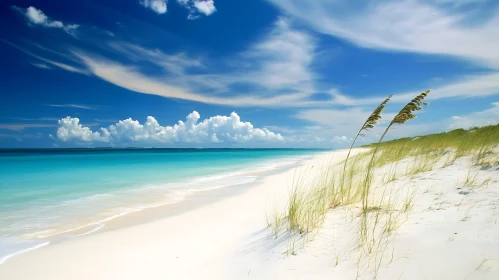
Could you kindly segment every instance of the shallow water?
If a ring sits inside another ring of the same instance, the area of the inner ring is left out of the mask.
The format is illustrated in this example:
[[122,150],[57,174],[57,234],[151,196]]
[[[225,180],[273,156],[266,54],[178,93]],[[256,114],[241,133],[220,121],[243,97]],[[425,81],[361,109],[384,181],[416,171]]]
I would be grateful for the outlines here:
[[220,149],[202,150],[186,149],[52,149],[50,150],[0,150],[0,263],[17,252],[46,245],[56,236],[79,236],[96,232],[108,221],[121,216],[148,208],[179,202],[194,193],[249,183],[256,179],[255,173],[295,164],[319,150],[283,149],[234,150]]

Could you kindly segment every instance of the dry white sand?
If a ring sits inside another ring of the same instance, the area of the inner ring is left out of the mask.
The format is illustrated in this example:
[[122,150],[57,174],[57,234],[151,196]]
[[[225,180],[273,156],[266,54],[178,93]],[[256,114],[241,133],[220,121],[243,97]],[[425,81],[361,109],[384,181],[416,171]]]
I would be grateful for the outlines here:
[[[266,222],[266,214],[272,211],[276,201],[280,203],[285,202],[293,176],[293,169],[282,173],[267,176],[257,185],[251,187],[248,191],[166,218],[147,223],[104,232],[99,232],[15,256],[0,265],[0,280],[69,279],[250,279],[356,279],[358,268],[351,246],[355,228],[347,214],[353,212],[343,207],[332,210],[328,215],[323,228],[308,242],[297,244],[296,255],[285,254],[291,243],[286,233],[274,239]],[[419,174],[412,178],[404,177],[392,183],[396,186],[415,190],[415,205],[405,221],[395,234],[388,250],[393,256],[392,260],[380,268],[377,279],[499,279],[499,197],[498,166],[479,171],[476,181],[482,182],[490,178],[486,186],[462,187],[470,168],[469,159],[464,158],[447,167]],[[372,279],[374,274],[368,271],[360,275],[360,279]],[[346,152],[338,151],[335,158],[339,159]]]

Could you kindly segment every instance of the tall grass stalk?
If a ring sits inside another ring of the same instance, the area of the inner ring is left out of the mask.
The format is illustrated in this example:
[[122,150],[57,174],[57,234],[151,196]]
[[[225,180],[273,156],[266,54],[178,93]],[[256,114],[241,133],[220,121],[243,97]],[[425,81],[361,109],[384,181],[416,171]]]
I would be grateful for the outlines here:
[[[388,261],[393,261],[393,250],[386,250],[393,234],[408,217],[416,196],[416,190],[391,184],[393,180],[407,175],[414,176],[415,174],[451,164],[459,157],[470,156],[475,168],[480,169],[476,165],[499,165],[499,158],[496,150],[499,143],[499,124],[467,130],[459,129],[448,132],[415,137],[410,137],[383,142],[384,137],[394,124],[403,124],[417,115],[413,114],[427,104],[423,100],[430,91],[425,91],[408,103],[386,127],[378,142],[364,146],[369,149],[358,149],[359,153],[353,149],[354,143],[363,132],[369,129],[367,120],[358,132],[351,145],[346,158],[336,161],[330,158],[313,166],[298,168],[293,179],[286,209],[275,213],[267,218],[268,223],[275,225],[274,236],[279,235],[279,228],[286,230],[289,237],[288,252],[294,253],[299,241],[303,246],[308,239],[308,235],[323,225],[329,211],[339,206],[352,206],[343,208],[346,212],[351,211],[350,218],[359,222],[358,239],[354,246],[358,257],[358,274],[374,268],[375,274],[389,256],[384,257],[385,253],[392,251],[392,258]],[[389,96],[370,116],[371,120],[378,121],[381,113],[392,96]],[[383,176],[374,176],[382,166],[387,173]],[[474,179],[470,172],[468,183]],[[362,207],[359,215],[356,205]],[[405,170],[400,166],[408,166]]]
[[427,103],[423,101],[425,97],[429,94],[430,90],[426,90],[426,91],[420,94],[403,107],[401,111],[397,114],[387,127],[375,147],[368,165],[367,170],[364,188],[363,199],[363,210],[366,211],[368,207],[368,200],[369,192],[372,180],[372,172],[373,164],[376,154],[383,139],[391,127],[395,124],[403,124],[409,120],[415,118],[416,116],[413,112],[421,110],[423,105],[427,105]]
[[392,93],[388,98],[387,98],[381,103],[379,105],[371,114],[362,126],[356,135],[350,147],[344,163],[342,175],[341,191],[342,195],[344,192],[344,188],[346,169],[349,157],[350,157],[351,151],[357,139],[361,134],[363,131],[367,131],[370,129],[375,127],[377,123],[382,117],[381,118],[381,114],[385,109],[386,105],[390,100],[393,95]]

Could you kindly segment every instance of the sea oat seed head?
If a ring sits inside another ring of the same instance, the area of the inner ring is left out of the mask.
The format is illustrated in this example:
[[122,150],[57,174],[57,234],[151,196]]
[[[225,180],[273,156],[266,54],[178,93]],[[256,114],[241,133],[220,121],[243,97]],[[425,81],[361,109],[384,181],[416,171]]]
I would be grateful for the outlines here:
[[372,113],[366,121],[362,127],[361,130],[368,130],[374,127],[381,118],[381,114],[384,110],[387,104],[393,95],[392,93],[391,95],[382,102]]
[[429,94],[430,90],[426,90],[426,91],[422,93],[417,96],[406,105],[395,117],[392,122],[393,123],[402,124],[411,119],[416,118],[416,115],[412,112],[418,111],[422,109],[422,106],[426,106],[428,104],[427,102],[423,102],[424,98]]

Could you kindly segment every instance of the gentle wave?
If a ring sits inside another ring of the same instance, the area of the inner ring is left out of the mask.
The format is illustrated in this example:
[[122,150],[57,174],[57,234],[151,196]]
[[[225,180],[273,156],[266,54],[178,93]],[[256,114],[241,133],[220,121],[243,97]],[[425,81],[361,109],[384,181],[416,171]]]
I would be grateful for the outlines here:
[[[42,216],[28,216],[31,228],[39,227],[39,230],[21,233],[18,237],[25,241],[39,240],[44,242],[21,250],[12,247],[13,252],[0,252],[0,264],[4,262],[9,258],[21,253],[37,249],[47,245],[56,238],[67,238],[78,237],[91,234],[100,231],[109,221],[147,209],[173,204],[184,200],[191,194],[208,191],[254,182],[257,178],[256,173],[269,171],[296,164],[310,156],[299,156],[294,158],[289,157],[254,165],[240,170],[196,178],[176,183],[144,185],[120,191],[95,194],[83,197],[66,200],[56,204],[41,206],[30,214]],[[12,222],[32,210],[23,210],[13,214],[4,221],[10,226],[11,238],[15,232],[27,230],[22,222]],[[94,218],[86,221],[83,220],[81,216],[94,216]],[[75,219],[84,223],[79,225],[74,224]],[[138,202],[142,199],[149,200],[150,203]],[[98,212],[93,214],[88,209]],[[65,213],[63,217],[60,213]]]
[[250,183],[256,180],[256,177],[249,177],[245,178],[238,178],[240,181],[229,181],[224,184],[219,184],[215,186],[193,189],[191,188],[177,191],[177,196],[182,198],[174,200],[169,199],[169,200],[160,202],[138,205],[132,208],[111,209],[110,212],[117,211],[120,213],[109,216],[100,220],[72,228],[59,230],[55,229],[45,230],[33,233],[22,235],[22,238],[29,239],[42,239],[66,234],[67,233],[78,231],[93,226],[98,226],[97,228],[83,234],[71,235],[72,236],[80,236],[89,234],[97,231],[102,228],[105,223],[124,216],[148,209],[155,208],[172,204],[182,201],[190,194],[201,192],[209,191],[226,187]]
[[6,255],[1,258],[0,259],[0,264],[2,264],[8,259],[20,254],[24,253],[41,248],[50,244],[50,242],[49,241],[36,245],[35,246],[20,250],[10,254]]
[[96,232],[105,226],[105,224],[101,224],[96,227],[97,228],[92,229],[89,231],[82,234],[73,235],[73,237],[83,236],[86,235]]

